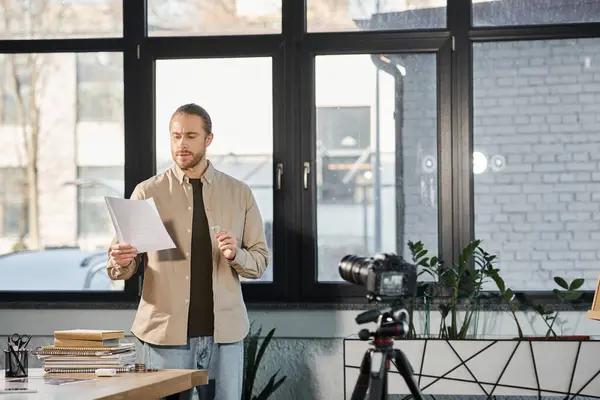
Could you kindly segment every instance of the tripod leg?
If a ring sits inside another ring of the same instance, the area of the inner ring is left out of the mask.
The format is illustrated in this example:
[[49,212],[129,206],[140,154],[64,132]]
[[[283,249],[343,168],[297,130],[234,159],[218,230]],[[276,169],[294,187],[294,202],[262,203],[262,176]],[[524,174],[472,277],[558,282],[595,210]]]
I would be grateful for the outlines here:
[[425,400],[421,392],[414,379],[412,367],[403,352],[397,349],[393,350],[395,357],[395,363],[399,373],[405,380],[406,384],[415,400]]
[[369,386],[370,373],[371,357],[371,350],[367,350],[364,355],[361,364],[358,377],[350,400],[364,400],[367,390]]
[[390,358],[391,354],[386,351],[376,350],[372,352],[371,369],[370,373],[371,379],[369,390],[369,400],[387,400],[387,371],[389,367]]

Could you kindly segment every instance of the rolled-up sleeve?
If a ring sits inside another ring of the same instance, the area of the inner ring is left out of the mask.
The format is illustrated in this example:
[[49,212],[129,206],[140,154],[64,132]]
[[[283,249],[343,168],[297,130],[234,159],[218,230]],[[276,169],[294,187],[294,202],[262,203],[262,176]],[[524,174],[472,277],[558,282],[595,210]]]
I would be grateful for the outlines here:
[[269,261],[269,253],[264,232],[262,216],[261,215],[254,196],[250,188],[247,188],[246,199],[246,211],[242,242],[236,252],[235,258],[229,261],[230,264],[240,276],[249,279],[257,279],[261,278],[265,271]]

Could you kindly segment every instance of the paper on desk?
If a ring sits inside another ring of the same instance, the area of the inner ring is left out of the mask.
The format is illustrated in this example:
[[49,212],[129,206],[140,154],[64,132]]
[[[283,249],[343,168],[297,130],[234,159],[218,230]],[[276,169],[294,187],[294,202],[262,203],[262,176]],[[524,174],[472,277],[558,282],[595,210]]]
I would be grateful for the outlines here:
[[120,242],[125,243],[129,243],[141,253],[174,248],[176,247],[172,239],[168,233],[159,215],[153,198],[142,200],[135,200],[112,197],[104,197],[116,232]]

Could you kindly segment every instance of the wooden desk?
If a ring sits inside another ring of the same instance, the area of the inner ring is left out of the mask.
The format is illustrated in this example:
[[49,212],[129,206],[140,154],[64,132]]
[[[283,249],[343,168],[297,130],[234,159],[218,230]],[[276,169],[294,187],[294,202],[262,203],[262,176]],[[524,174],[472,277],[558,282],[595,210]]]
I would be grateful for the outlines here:
[[[120,399],[154,399],[182,392],[193,387],[208,383],[208,375],[206,370],[162,370],[154,372],[134,372],[120,373],[113,377],[98,377],[93,374],[69,374],[65,373],[55,374],[45,374],[43,369],[29,368],[28,388],[37,389],[37,393],[5,394],[0,394],[0,400],[50,399],[73,400],[109,399],[113,400]],[[52,385],[45,382],[44,377],[61,378],[86,378],[94,380],[77,382],[60,385]],[[15,378],[5,378],[2,373],[0,380],[0,388],[4,389],[5,381]]]

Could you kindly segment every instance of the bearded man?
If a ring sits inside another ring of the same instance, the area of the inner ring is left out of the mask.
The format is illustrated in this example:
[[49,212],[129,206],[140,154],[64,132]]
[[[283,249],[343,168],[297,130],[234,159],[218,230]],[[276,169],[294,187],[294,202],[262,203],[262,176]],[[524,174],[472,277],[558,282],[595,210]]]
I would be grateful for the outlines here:
[[[141,264],[144,269],[143,290],[131,332],[141,342],[145,367],[155,369],[208,369],[210,384],[197,387],[200,399],[240,400],[242,393],[243,369],[243,340],[249,331],[249,321],[239,278],[259,279],[265,271],[269,256],[261,215],[252,192],[246,184],[216,169],[206,157],[206,151],[213,139],[211,118],[205,109],[195,104],[186,104],[178,108],[171,117],[169,128],[174,165],[166,171],[138,184],[131,195],[131,199],[153,199],[167,230],[176,244],[176,248],[140,254],[129,243],[120,243],[114,238],[109,250],[107,269],[108,276],[114,280],[126,280],[133,276]],[[191,390],[183,395],[191,400]]]

